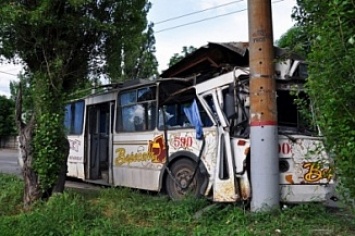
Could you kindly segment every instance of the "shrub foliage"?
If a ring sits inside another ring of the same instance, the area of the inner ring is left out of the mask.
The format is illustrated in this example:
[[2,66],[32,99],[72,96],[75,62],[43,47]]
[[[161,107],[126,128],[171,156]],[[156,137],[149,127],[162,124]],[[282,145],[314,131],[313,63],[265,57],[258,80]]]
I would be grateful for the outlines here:
[[340,181],[352,198],[355,198],[355,173],[354,169],[355,161],[355,75],[355,61],[354,57],[355,53],[355,3],[351,0],[333,0],[329,1],[317,0],[297,0],[298,5],[294,10],[293,17],[307,34],[310,45],[310,51],[307,56],[309,77],[307,83],[308,91],[316,106],[317,118],[317,122],[326,138],[328,149],[334,156]]

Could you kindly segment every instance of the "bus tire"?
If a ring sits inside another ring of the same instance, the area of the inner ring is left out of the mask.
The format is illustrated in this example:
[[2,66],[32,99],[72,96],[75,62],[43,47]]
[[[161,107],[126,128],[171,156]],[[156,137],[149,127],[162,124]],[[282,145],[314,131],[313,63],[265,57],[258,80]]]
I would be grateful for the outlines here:
[[200,189],[203,184],[205,176],[200,172],[199,168],[197,168],[197,172],[189,186],[185,186],[190,182],[190,180],[193,175],[196,168],[197,163],[190,159],[184,158],[176,161],[170,166],[171,175],[169,174],[166,175],[165,184],[165,188],[167,193],[172,200],[180,200],[188,196],[195,197],[200,197]]

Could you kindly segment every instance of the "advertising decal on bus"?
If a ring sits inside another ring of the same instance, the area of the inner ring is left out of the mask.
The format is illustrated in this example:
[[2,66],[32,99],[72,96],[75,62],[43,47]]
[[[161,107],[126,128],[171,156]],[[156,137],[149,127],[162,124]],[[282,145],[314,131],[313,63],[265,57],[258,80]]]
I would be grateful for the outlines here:
[[144,162],[148,161],[154,163],[165,163],[166,159],[165,152],[165,147],[164,142],[163,135],[160,135],[151,140],[148,141],[148,150],[144,152],[144,147],[140,148],[138,146],[137,152],[126,153],[126,149],[124,148],[119,148],[115,150],[116,156],[115,160],[115,164],[116,166],[120,166],[124,164],[129,164],[133,162]]

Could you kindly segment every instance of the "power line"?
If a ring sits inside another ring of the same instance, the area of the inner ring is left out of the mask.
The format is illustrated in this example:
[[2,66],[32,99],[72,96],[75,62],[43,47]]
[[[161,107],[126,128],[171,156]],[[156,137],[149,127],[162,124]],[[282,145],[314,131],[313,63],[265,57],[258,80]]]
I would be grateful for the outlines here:
[[204,12],[206,11],[215,9],[220,8],[224,6],[230,5],[236,3],[244,1],[245,0],[236,0],[238,1],[234,1],[227,3],[218,5],[214,7],[208,8],[201,10],[193,12],[178,16],[170,18],[154,23],[154,25],[156,25],[167,22],[182,18],[188,16]]
[[[162,29],[155,32],[155,34],[163,32],[186,26],[198,23],[210,20],[222,17],[233,14],[239,13],[247,10],[247,8],[243,9],[227,13],[219,15],[218,15],[211,17],[204,18],[200,20],[195,21],[183,24],[171,27],[165,28]],[[277,0],[273,2],[271,3],[274,4],[285,1],[286,0]]]
[[189,25],[195,24],[198,23],[205,21],[210,20],[221,17],[237,13],[248,10],[246,9],[242,9],[240,10],[231,12],[215,16],[201,19],[201,20],[190,22],[188,23],[175,26],[156,31],[155,34],[166,31],[182,27]]

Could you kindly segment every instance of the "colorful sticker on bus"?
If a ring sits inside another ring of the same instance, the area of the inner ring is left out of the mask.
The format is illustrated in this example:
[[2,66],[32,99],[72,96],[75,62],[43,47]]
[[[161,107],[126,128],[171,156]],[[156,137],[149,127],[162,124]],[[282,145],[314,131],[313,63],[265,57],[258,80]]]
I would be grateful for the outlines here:
[[124,164],[129,164],[135,162],[144,162],[161,163],[165,163],[166,159],[166,149],[164,144],[164,140],[162,135],[160,135],[151,140],[148,141],[148,151],[146,152],[143,151],[139,152],[135,152],[127,153],[125,148],[117,148],[115,151],[116,154],[115,163],[116,166],[120,166]]
[[304,176],[304,180],[309,183],[314,183],[319,181],[322,179],[327,179],[328,183],[331,180],[334,175],[334,170],[332,166],[324,166],[322,163],[318,162],[306,162],[303,164],[303,168],[307,170],[307,171]]
[[165,163],[166,159],[166,148],[164,142],[163,135],[159,135],[153,139],[153,141],[150,140],[149,143],[148,148],[148,152],[153,154],[155,158],[151,160],[153,161],[151,162],[158,163]]

